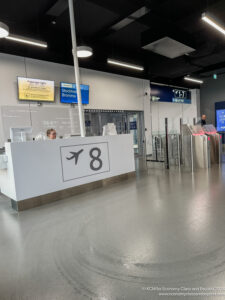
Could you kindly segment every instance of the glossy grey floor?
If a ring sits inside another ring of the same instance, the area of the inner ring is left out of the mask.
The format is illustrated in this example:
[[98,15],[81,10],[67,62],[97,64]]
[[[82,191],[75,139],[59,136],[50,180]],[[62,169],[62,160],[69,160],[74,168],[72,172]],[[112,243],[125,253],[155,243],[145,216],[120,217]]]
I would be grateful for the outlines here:
[[[189,172],[169,171],[156,168],[141,171],[136,179],[132,179],[55,203],[20,213],[16,213],[10,209],[8,200],[1,196],[0,203],[0,300],[9,299],[39,299],[43,300],[92,299],[112,300],[117,299],[183,299],[182,294],[166,295],[167,292],[174,293],[180,292],[189,294],[185,299],[217,299],[217,293],[225,299],[225,168],[217,166],[208,171],[200,170],[193,175]],[[206,293],[200,296],[193,293]]]

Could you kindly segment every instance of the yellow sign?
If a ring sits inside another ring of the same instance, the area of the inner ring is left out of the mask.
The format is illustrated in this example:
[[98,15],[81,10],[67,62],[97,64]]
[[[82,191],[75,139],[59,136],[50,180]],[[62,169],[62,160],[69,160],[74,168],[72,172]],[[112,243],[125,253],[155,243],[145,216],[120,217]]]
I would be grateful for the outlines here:
[[19,100],[43,101],[47,101],[52,102],[54,101],[54,81],[35,79],[30,78],[18,77],[18,82]]

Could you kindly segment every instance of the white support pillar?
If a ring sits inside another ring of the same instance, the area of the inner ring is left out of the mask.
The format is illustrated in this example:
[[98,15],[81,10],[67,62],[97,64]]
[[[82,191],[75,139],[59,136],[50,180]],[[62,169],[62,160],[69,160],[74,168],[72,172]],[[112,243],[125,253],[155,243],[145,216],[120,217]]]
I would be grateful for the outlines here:
[[85,137],[85,133],[84,116],[82,108],[82,103],[80,85],[80,76],[78,59],[77,54],[77,44],[76,39],[75,20],[74,13],[73,0],[68,0],[69,5],[70,23],[71,30],[72,46],[72,50],[74,62],[74,66],[75,80],[77,88],[78,104],[79,116],[81,135],[81,137]]

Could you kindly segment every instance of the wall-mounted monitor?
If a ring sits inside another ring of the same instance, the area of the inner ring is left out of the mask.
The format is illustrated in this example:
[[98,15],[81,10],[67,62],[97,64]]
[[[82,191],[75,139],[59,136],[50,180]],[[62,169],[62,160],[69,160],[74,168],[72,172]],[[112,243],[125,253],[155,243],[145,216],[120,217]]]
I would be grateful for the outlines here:
[[18,77],[18,96],[19,100],[23,101],[27,101],[48,102],[54,102],[55,97],[54,92],[54,81],[45,80],[29,78],[22,77]]
[[[78,103],[77,91],[76,84],[72,83],[67,83],[61,82],[60,85],[60,102],[63,103],[67,103],[74,104]],[[89,104],[89,87],[90,86],[81,84],[80,86],[81,92],[82,104]]]
[[217,131],[221,132],[225,132],[225,109],[218,109],[220,110],[216,110],[216,123]]

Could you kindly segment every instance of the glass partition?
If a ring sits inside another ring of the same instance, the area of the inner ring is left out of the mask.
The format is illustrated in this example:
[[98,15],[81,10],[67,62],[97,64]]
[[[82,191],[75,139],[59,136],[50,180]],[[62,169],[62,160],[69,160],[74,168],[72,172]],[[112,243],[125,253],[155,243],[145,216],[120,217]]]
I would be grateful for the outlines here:
[[144,127],[143,112],[137,111],[102,111],[96,112],[93,110],[85,111],[85,118],[86,134],[87,136],[102,135],[103,131],[103,126],[109,123],[114,123],[116,127],[117,134],[122,134],[131,133],[133,136],[133,143],[134,153],[137,155],[143,155],[144,150],[144,146],[143,142],[144,138]]
[[[0,128],[2,130],[0,143],[0,147],[4,146],[5,141],[10,140],[10,128],[25,128],[32,127],[32,139],[45,139],[47,129],[55,129],[57,133],[57,138],[67,138],[67,137],[80,135],[80,129],[78,109],[77,105],[72,106],[58,107],[51,105],[31,105],[23,104],[16,106],[1,106],[1,117],[2,125]],[[132,133],[133,137],[133,143],[134,153],[138,155],[143,155],[144,151],[144,125],[143,112],[137,111],[112,111],[86,110],[84,112],[85,118],[86,136],[100,136],[103,132],[103,126],[109,123],[114,123],[118,134]]]
[[40,135],[45,136],[47,129],[54,128],[57,133],[57,137],[67,137],[73,135],[80,135],[80,127],[79,122],[78,111],[77,107],[62,108],[49,106],[44,107],[40,106],[2,106],[1,109],[2,129],[3,139],[1,142],[1,146],[3,146],[5,141],[10,140],[10,128],[23,128],[32,127],[32,138],[35,138]]

